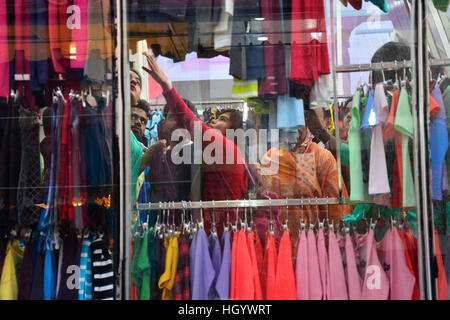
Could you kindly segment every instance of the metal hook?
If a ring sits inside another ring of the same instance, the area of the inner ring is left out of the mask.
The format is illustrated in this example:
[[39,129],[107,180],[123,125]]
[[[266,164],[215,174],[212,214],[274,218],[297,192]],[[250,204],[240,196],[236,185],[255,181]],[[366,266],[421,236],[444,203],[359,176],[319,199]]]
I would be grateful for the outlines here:
[[200,207],[200,217],[199,228],[202,229],[203,229],[204,225],[203,224],[204,220],[203,219],[202,202],[200,199],[199,203]]
[[269,232],[270,236],[274,236],[273,224],[272,209],[272,202],[270,197],[269,200],[269,207],[270,213],[269,228]]
[[384,70],[384,63],[385,62],[381,61],[381,68],[383,80],[383,83],[386,83],[385,75]]
[[288,198],[286,198],[286,218],[284,226],[283,224],[283,229],[285,230],[289,230],[288,225],[288,217],[289,213]]
[[250,223],[247,227],[248,232],[251,232],[252,230],[254,221],[253,220],[253,208],[250,204],[249,206],[250,212]]
[[226,218],[226,224],[224,226],[224,232],[229,232],[229,204],[228,200],[226,201],[227,205]]
[[244,221],[243,223],[241,218],[241,228],[246,229],[247,223],[247,210],[246,201],[244,198]]
[[304,212],[304,208],[303,199],[300,199],[301,212],[300,227],[300,232],[302,232],[305,228]]

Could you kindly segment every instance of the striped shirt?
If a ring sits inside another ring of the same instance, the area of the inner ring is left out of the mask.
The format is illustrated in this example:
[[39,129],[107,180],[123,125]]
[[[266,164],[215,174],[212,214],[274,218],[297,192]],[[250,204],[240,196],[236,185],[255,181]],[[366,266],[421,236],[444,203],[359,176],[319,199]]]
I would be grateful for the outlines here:
[[93,300],[114,300],[114,275],[112,261],[111,257],[101,237],[91,243],[90,249],[92,262],[92,273],[93,295]]

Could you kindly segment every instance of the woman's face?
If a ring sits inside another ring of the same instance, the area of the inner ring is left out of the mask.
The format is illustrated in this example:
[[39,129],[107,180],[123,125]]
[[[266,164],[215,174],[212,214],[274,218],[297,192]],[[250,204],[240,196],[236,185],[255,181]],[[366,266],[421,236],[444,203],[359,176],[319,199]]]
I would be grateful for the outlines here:
[[218,118],[217,119],[213,119],[210,123],[210,127],[216,129],[217,129],[224,135],[226,135],[226,130],[230,128],[231,128],[232,123],[231,122],[231,116],[229,112],[225,112],[221,114],[220,114]]
[[350,125],[350,124],[352,117],[352,111],[351,113],[352,106],[352,102],[349,102],[346,106],[347,113],[344,118],[343,123],[343,127],[346,132],[348,132]]

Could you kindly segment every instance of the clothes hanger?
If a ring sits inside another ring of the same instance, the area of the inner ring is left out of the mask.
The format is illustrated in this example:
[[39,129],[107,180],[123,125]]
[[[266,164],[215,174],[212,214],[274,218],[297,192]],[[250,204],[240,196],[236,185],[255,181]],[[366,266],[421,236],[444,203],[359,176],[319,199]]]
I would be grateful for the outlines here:
[[301,215],[300,222],[300,226],[299,233],[303,232],[305,230],[306,226],[306,224],[304,218],[304,208],[303,199],[300,199]]
[[236,208],[236,216],[235,223],[236,224],[232,225],[231,226],[233,232],[237,232],[238,221],[239,215],[239,208]]
[[245,198],[244,201],[244,222],[241,218],[241,229],[246,230],[247,228],[247,206],[245,206]]
[[213,208],[212,213],[212,220],[211,233],[214,239],[216,239],[218,235],[217,234],[216,224],[215,215],[215,204],[214,200],[212,200],[212,204]]
[[226,221],[226,223],[224,223],[224,232],[229,232],[229,203],[227,199],[227,203],[226,218],[227,216]]
[[203,210],[202,207],[202,202],[200,199],[200,222],[198,223],[199,229],[204,229],[203,211],[201,210]]
[[288,224],[288,216],[289,212],[288,203],[288,198],[286,198],[286,217],[285,224],[282,225],[283,230],[289,231]]
[[248,232],[252,232],[252,228],[254,227],[253,214],[253,209],[251,205],[250,208],[250,224],[248,224],[247,229]]
[[274,236],[273,223],[272,208],[271,203],[271,199],[269,199],[270,218],[269,223],[269,234],[270,236]]

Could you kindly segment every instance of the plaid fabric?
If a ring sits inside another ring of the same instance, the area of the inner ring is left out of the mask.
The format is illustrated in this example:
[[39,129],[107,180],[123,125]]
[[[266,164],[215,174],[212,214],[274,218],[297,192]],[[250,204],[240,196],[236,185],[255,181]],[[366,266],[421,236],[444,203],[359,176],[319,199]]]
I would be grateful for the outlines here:
[[174,300],[190,300],[190,279],[189,256],[189,244],[187,236],[184,235],[179,237],[179,256],[175,281],[173,288],[173,294]]

